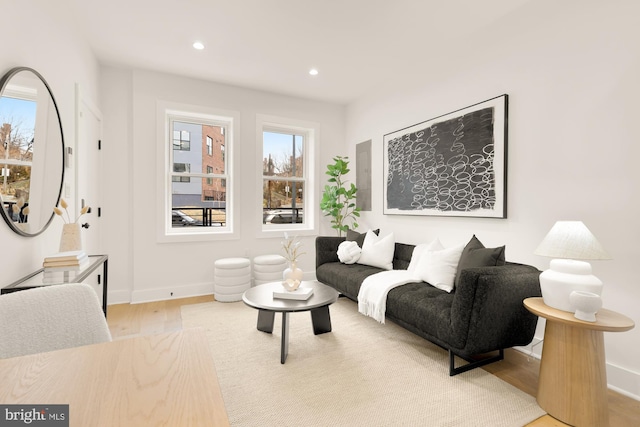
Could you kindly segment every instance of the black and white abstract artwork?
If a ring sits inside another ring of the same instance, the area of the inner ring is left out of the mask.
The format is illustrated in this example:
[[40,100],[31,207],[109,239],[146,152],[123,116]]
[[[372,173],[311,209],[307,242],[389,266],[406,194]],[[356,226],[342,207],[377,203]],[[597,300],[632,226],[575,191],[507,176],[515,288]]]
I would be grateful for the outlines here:
[[389,134],[384,136],[384,214],[506,218],[506,180],[508,95],[505,94]]

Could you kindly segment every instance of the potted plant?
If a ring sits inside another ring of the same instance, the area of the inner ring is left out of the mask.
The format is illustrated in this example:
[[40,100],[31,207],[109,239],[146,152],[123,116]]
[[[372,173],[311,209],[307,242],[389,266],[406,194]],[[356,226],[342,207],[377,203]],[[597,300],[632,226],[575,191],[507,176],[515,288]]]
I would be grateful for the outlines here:
[[356,205],[355,201],[357,189],[352,182],[348,188],[346,185],[347,181],[343,181],[343,177],[349,172],[348,166],[349,162],[348,157],[337,156],[333,158],[334,164],[328,164],[326,174],[330,176],[328,181],[334,185],[325,185],[321,202],[320,207],[325,216],[331,216],[332,227],[338,231],[338,235],[342,237],[342,233],[351,229],[355,230],[358,226],[356,218],[360,216],[360,210]]

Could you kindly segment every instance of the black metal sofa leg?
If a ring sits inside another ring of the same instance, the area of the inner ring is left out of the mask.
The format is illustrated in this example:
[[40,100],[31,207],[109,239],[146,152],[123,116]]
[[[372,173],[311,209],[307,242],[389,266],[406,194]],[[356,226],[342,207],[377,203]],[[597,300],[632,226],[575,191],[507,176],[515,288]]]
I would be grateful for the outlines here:
[[450,350],[448,350],[449,354],[450,367],[449,372],[449,376],[454,376],[461,373],[492,363],[499,361],[504,359],[504,349],[499,349],[497,355],[481,359],[482,360],[475,360],[471,358],[458,355],[461,358],[468,362],[467,364],[455,368],[455,354]]

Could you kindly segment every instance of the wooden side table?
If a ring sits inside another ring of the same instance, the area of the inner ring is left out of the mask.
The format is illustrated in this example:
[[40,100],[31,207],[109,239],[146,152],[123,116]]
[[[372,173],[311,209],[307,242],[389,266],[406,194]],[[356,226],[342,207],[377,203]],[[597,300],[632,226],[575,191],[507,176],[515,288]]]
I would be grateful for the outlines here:
[[587,322],[576,319],[572,313],[546,306],[541,298],[526,298],[524,302],[525,307],[531,312],[547,320],[544,336],[544,343],[540,370],[537,400],[542,409],[555,418],[565,423],[576,426],[591,426],[598,427],[609,426],[609,421],[604,341],[603,332],[621,332],[631,330],[634,326],[633,320],[623,315],[610,310],[602,309],[596,313],[597,322]]

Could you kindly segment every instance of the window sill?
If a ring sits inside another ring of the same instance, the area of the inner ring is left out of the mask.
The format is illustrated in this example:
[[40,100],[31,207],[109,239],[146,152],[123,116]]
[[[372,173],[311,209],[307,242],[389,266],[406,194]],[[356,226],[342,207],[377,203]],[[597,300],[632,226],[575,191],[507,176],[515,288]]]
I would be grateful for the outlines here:
[[215,232],[207,232],[192,230],[184,230],[186,231],[175,232],[175,231],[169,234],[165,233],[158,236],[157,243],[170,243],[193,242],[205,242],[231,240],[238,239],[238,234],[230,231],[226,232],[219,231]]

